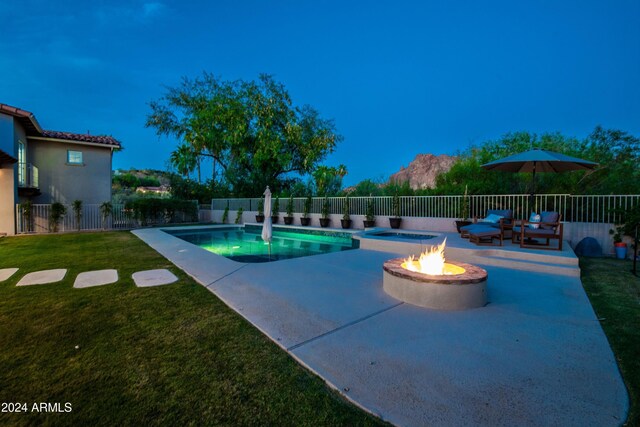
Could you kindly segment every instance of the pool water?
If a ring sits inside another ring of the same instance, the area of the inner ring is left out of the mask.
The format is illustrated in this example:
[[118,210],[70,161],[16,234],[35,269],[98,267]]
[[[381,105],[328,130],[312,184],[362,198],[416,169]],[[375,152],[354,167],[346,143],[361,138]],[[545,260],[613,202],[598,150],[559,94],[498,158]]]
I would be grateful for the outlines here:
[[222,228],[211,228],[192,230],[164,230],[169,234],[194,244],[218,255],[226,257],[235,261],[251,263],[265,262],[350,250],[359,247],[359,241],[352,239],[350,233],[330,232],[311,230],[285,229],[273,226],[271,248],[261,237],[262,226],[247,226],[243,228],[236,227]]

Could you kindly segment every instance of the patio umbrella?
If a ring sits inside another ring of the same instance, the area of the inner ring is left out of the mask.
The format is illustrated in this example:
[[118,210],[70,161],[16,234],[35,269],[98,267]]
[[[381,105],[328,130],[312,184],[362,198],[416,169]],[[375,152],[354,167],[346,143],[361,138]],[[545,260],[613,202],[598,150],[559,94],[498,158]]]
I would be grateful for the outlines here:
[[482,165],[483,169],[513,172],[532,172],[532,190],[530,198],[530,203],[533,207],[535,194],[535,176],[536,172],[561,172],[579,170],[593,170],[599,165],[593,162],[550,151],[538,149],[533,149],[528,151],[520,153]]
[[264,242],[268,242],[269,248],[269,257],[270,259],[271,251],[272,229],[271,206],[271,193],[268,185],[264,193],[265,198],[264,205],[264,211],[265,217],[262,231],[261,236]]

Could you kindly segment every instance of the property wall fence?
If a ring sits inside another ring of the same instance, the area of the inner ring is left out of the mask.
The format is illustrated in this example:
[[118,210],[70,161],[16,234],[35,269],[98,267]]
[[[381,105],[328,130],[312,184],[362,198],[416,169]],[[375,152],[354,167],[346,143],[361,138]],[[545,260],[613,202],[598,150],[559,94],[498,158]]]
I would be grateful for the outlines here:
[[[112,212],[104,221],[99,204],[82,204],[82,216],[78,225],[71,205],[65,205],[66,213],[60,221],[58,228],[59,232],[82,230],[112,230],[137,228],[143,225],[153,225],[173,223],[182,223],[192,221],[191,217],[184,212],[176,211],[169,217],[161,212],[142,221],[134,217],[134,211],[126,209],[124,204],[114,204]],[[52,204],[33,204],[31,210],[31,221],[26,218],[24,210],[20,205],[15,205],[17,234],[30,233],[47,233],[51,231],[49,219]],[[205,217],[210,210],[203,211],[199,209],[201,221],[211,221]]]
[[[552,194],[536,195],[534,204],[530,205],[530,194],[512,194],[508,195],[468,195],[470,217],[485,217],[488,209],[513,209],[515,219],[525,219],[533,211],[556,211],[562,214],[563,222],[614,223],[619,219],[614,210],[618,208],[626,209],[640,204],[640,195],[584,195]],[[463,196],[400,196],[400,217],[461,218],[460,210]],[[392,216],[392,196],[378,196],[376,197],[350,197],[350,215],[365,215],[369,199],[373,200],[375,216]],[[261,198],[239,198],[235,199],[212,199],[212,211],[223,210],[228,206],[230,211],[237,211],[240,207],[245,211],[256,211]],[[328,197],[330,214],[342,214],[345,197]],[[312,199],[310,214],[320,214],[324,198],[317,197]],[[305,198],[293,198],[294,212],[297,217],[303,212]],[[285,213],[289,198],[279,199],[279,211]]]

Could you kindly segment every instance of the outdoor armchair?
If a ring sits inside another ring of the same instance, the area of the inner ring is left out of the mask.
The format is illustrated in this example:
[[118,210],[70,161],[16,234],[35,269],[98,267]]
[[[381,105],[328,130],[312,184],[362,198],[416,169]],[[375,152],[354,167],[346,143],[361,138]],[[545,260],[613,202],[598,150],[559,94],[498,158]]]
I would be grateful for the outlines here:
[[[551,249],[558,250],[562,250],[563,240],[563,225],[561,222],[561,215],[557,212],[541,212],[540,217],[540,222],[533,222],[529,220],[514,221],[512,239],[513,243],[519,243],[521,248]],[[550,240],[558,240],[558,247],[551,247]],[[537,240],[544,240],[546,243],[541,243]]]

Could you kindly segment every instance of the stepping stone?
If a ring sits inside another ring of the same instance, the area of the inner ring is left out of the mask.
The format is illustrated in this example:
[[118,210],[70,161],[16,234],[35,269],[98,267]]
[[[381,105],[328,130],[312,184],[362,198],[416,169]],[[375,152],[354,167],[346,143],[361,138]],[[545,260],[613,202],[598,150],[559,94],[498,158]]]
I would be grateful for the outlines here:
[[62,280],[66,274],[67,269],[53,269],[51,270],[45,270],[26,274],[17,284],[16,286],[23,286],[45,284],[57,282]]
[[0,282],[4,281],[10,278],[14,273],[18,271],[18,268],[8,268],[4,269],[0,269]]
[[155,270],[150,270],[133,273],[132,277],[137,287],[147,287],[158,286],[172,283],[177,281],[179,279],[169,271],[165,269],[159,269]]
[[118,274],[117,270],[113,269],[107,269],[105,270],[101,270],[79,273],[74,283],[74,288],[85,288],[89,287],[100,286],[112,283],[117,282],[118,278]]

